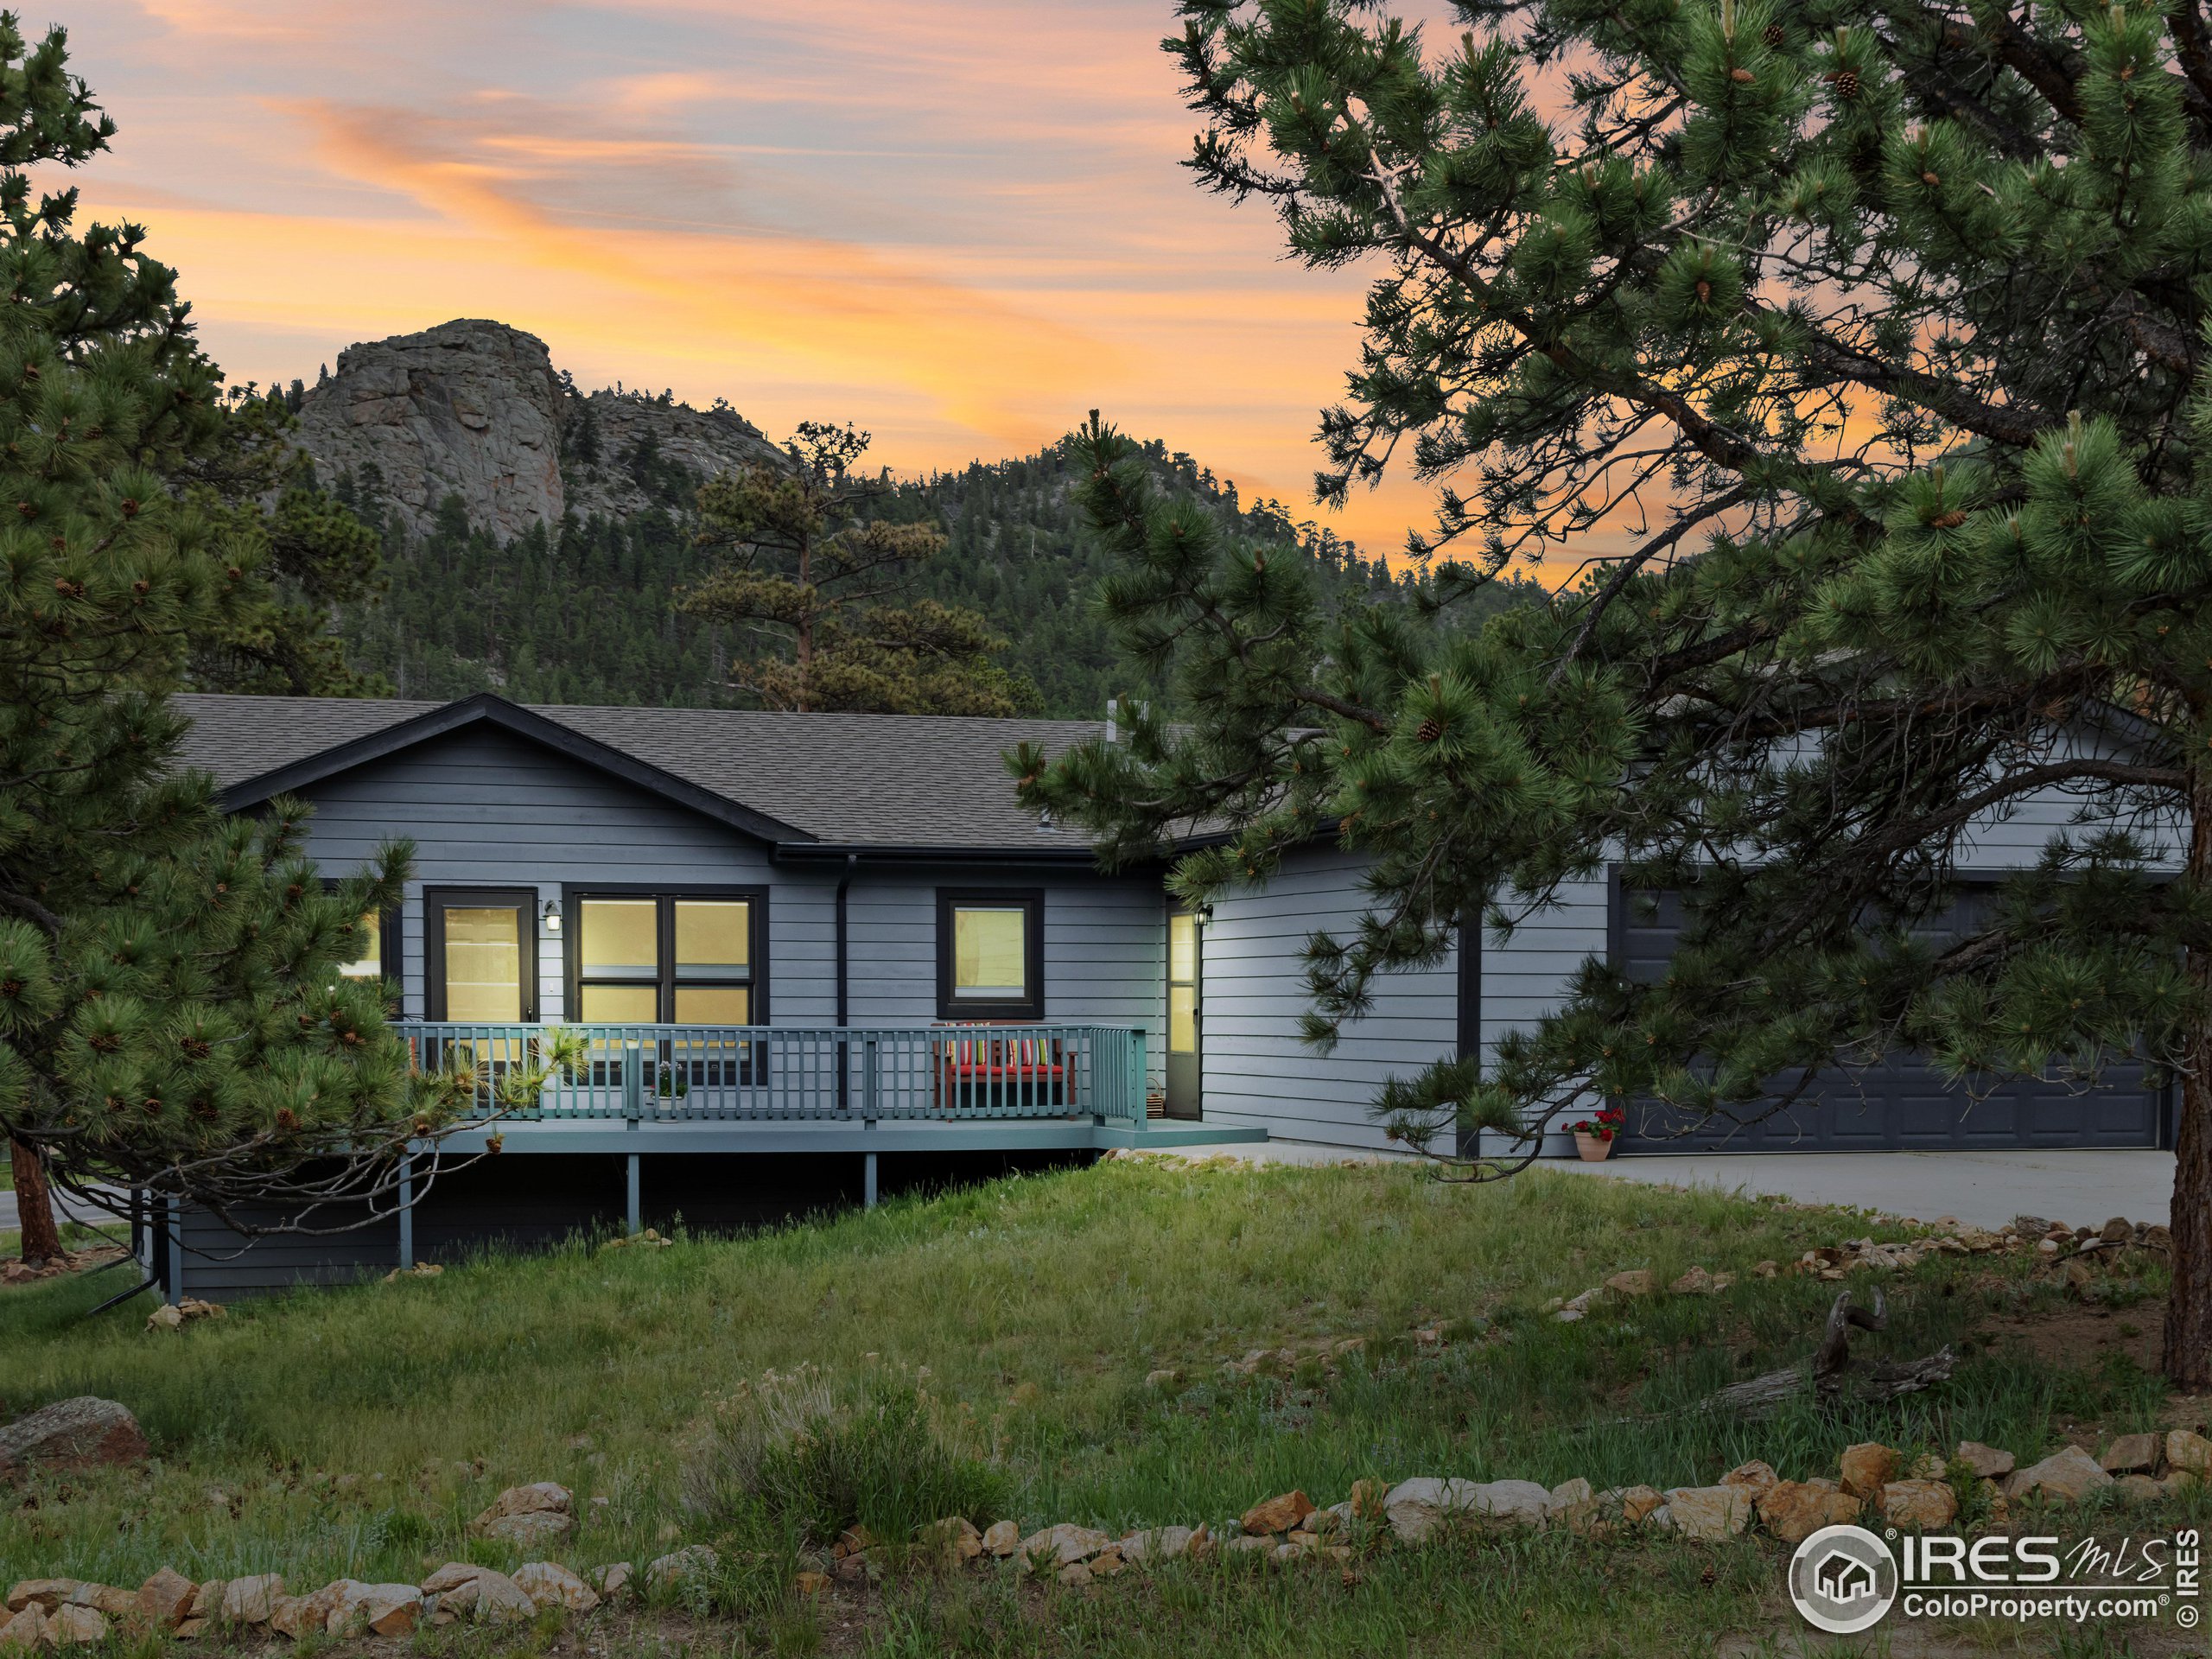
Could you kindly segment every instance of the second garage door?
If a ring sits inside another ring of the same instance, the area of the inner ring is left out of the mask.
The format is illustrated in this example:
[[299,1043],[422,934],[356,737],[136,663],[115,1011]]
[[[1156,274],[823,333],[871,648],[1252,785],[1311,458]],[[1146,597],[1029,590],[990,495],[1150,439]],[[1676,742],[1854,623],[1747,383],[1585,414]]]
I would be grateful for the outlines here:
[[[1935,1070],[1907,1055],[1861,1071],[1824,1077],[1804,1097],[1756,1123],[1710,1122],[1683,1133],[1683,1116],[1653,1101],[1631,1102],[1619,1152],[1646,1153],[2100,1147],[2153,1147],[2160,1145],[2164,1090],[2146,1081],[2145,1067],[2134,1062],[2106,1065],[2097,1087],[2083,1090],[2061,1081],[2007,1081],[1980,1100],[1947,1085]],[[1627,903],[1616,883],[1611,931],[1616,954],[1634,977],[1656,978],[1673,953],[1682,916],[1679,899]]]

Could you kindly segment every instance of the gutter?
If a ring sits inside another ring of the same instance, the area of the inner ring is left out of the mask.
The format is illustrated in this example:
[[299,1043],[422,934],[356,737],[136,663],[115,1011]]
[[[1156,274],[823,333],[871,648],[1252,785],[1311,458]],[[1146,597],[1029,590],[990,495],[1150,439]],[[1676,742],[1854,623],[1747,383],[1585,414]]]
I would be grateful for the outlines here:
[[848,893],[860,859],[857,852],[847,853],[843,870],[836,885],[835,899],[835,959],[836,982],[836,1024],[841,1029],[849,1024]]

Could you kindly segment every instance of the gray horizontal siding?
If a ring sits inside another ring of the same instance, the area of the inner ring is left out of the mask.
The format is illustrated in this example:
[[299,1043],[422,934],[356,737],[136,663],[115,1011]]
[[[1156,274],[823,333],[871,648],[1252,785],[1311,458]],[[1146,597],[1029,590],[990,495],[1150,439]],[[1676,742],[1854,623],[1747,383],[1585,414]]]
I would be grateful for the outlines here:
[[[397,1219],[386,1218],[355,1230],[323,1236],[276,1234],[249,1238],[204,1211],[186,1211],[181,1220],[182,1287],[184,1295],[220,1302],[304,1286],[346,1284],[383,1276],[399,1264],[399,1235]],[[276,1211],[242,1211],[247,1225],[275,1225],[281,1220]],[[308,1220],[310,1226],[338,1226],[344,1217],[327,1211]]]
[[1332,1053],[1320,1055],[1300,1040],[1299,1019],[1308,1007],[1303,952],[1315,931],[1349,934],[1363,906],[1357,855],[1319,849],[1294,853],[1266,889],[1217,898],[1203,939],[1203,1109],[1207,1122],[1266,1128],[1274,1136],[1355,1147],[1379,1147],[1389,1144],[1369,1109],[1388,1077],[1411,1074],[1457,1051],[1458,1010],[1456,966],[1449,957],[1436,968],[1381,977],[1373,1013],[1350,1026]]
[[[405,1014],[421,1018],[425,1007],[423,893],[424,887],[489,886],[532,888],[541,908],[567,884],[755,886],[768,887],[767,1011],[774,1025],[830,1024],[836,1020],[835,867],[774,863],[764,845],[728,826],[620,783],[580,763],[510,734],[476,728],[367,765],[315,785],[308,849],[329,874],[359,867],[391,838],[410,837],[416,849],[402,924]],[[861,866],[849,891],[850,1021],[856,1025],[924,1025],[936,1020],[936,891],[938,886],[1040,887],[1046,891],[1046,1017],[1055,1021],[1144,1027],[1157,1075],[1164,998],[1164,925],[1158,880],[972,863],[939,868]],[[564,938],[539,934],[540,1017],[564,1018]]]

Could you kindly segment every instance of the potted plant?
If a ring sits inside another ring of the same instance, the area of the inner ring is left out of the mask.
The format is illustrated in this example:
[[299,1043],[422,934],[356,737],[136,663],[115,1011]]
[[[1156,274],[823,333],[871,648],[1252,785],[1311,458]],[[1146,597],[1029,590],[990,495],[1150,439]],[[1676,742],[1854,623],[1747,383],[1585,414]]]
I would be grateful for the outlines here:
[[1618,1107],[1598,1112],[1593,1117],[1578,1122],[1568,1127],[1575,1138],[1580,1156],[1585,1161],[1602,1161],[1610,1156],[1617,1133],[1624,1121],[1624,1110]]

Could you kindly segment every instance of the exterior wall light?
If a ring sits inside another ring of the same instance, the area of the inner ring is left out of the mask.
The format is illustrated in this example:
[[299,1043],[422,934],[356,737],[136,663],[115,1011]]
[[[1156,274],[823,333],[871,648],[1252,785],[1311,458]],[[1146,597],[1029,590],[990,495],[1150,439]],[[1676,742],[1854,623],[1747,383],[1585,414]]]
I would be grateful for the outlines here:
[[558,899],[549,898],[543,907],[542,918],[544,930],[549,934],[559,934],[562,925],[562,916]]

